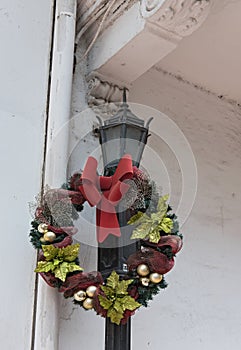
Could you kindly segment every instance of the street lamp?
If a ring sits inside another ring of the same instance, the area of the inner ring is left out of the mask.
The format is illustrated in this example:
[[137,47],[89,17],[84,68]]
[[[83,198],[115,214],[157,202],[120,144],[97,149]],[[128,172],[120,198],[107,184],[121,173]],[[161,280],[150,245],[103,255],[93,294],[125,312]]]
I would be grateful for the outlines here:
[[[131,154],[133,165],[139,167],[141,159],[148,136],[150,122],[154,118],[150,118],[144,126],[144,120],[139,118],[131,112],[126,100],[126,90],[124,87],[123,92],[123,100],[117,113],[109,119],[102,122],[101,118],[97,117],[99,124],[99,139],[102,151],[104,168],[104,175],[109,176],[113,174],[120,160],[124,154]],[[117,271],[122,278],[127,274],[127,266],[126,262],[128,257],[136,251],[138,245],[130,240],[131,233],[131,227],[127,225],[127,211],[118,212],[118,219],[121,230],[121,238],[110,235],[104,242],[99,244],[98,251],[98,269],[102,274],[104,278],[108,277],[113,270]],[[130,350],[131,326],[131,319],[129,318],[126,325],[116,325],[110,322],[109,318],[106,319],[105,340],[105,350]]]
[[123,94],[123,101],[117,113],[109,119],[105,121],[103,125],[101,119],[97,117],[100,123],[99,132],[100,142],[102,149],[104,168],[107,173],[111,169],[116,167],[119,161],[124,154],[130,154],[132,157],[133,165],[139,167],[140,162],[148,136],[149,124],[153,118],[149,119],[144,127],[144,121],[132,113],[126,101],[126,90],[124,87]]

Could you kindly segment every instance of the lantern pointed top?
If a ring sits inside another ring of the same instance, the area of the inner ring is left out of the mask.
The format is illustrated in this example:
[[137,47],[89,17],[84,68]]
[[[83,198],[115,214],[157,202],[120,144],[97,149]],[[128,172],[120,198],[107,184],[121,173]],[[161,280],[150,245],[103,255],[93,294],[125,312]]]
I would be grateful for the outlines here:
[[142,127],[144,127],[144,120],[143,120],[139,118],[131,111],[127,102],[127,90],[124,86],[123,91],[123,100],[116,114],[111,117],[107,120],[103,121],[105,126],[109,126],[118,124],[123,123],[135,125]]

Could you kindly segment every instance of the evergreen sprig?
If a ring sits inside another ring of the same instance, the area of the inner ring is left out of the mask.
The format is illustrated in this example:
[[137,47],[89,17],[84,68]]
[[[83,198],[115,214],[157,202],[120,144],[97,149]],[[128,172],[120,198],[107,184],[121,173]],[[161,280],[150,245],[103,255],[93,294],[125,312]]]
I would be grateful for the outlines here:
[[41,249],[43,245],[49,245],[54,243],[58,243],[62,241],[66,236],[67,238],[67,234],[65,233],[57,235],[54,241],[52,242],[45,241],[45,242],[40,241],[40,237],[41,239],[43,236],[43,234],[38,231],[37,228],[40,223],[41,222],[33,221],[31,222],[32,228],[29,233],[30,239],[30,241],[32,244],[36,249]]
[[139,286],[138,289],[138,296],[139,294],[137,301],[138,302],[145,307],[149,306],[148,305],[148,302],[152,300],[154,296],[158,294],[159,293],[161,289],[165,289],[168,285],[165,280],[164,277],[161,282],[157,284],[150,283],[148,286]]

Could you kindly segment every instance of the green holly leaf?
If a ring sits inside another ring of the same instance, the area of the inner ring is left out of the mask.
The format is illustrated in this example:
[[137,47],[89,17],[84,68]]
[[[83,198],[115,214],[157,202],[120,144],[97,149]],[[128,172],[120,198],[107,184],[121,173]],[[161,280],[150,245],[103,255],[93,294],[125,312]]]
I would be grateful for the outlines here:
[[79,244],[74,245],[65,247],[66,248],[56,248],[52,245],[42,246],[43,251],[46,261],[42,261],[38,262],[37,269],[36,267],[35,272],[48,272],[50,271],[54,273],[55,277],[60,279],[60,280],[65,282],[67,274],[76,271],[84,271],[79,265],[75,264],[74,260],[78,257]]
[[55,269],[53,272],[54,272],[56,278],[58,278],[64,282],[66,279],[67,274],[70,272],[79,271],[83,271],[83,269],[79,266],[74,263],[63,262],[57,267]]
[[173,228],[173,220],[169,218],[163,218],[163,219],[160,225],[160,229],[164,231],[166,233],[170,233]]
[[145,239],[148,235],[151,228],[151,223],[147,222],[146,223],[142,223],[140,226],[133,230],[133,232],[131,236],[131,239]]
[[138,225],[133,231],[132,236],[131,234],[131,239],[148,239],[154,243],[158,243],[161,238],[160,232],[158,231],[163,231],[168,234],[172,232],[173,226],[173,219],[166,217],[167,213],[168,207],[167,201],[170,195],[165,195],[159,199],[157,208],[157,212],[153,213],[149,216],[145,214],[143,216],[140,212],[133,217],[129,222],[129,223],[133,221]]
[[151,219],[152,223],[157,222],[159,222],[160,217],[159,212],[155,213],[152,213],[151,215]]
[[123,318],[124,312],[130,305],[130,310],[134,310],[136,308],[140,306],[140,304],[134,301],[136,300],[129,295],[128,294],[128,287],[134,280],[125,280],[119,281],[119,275],[113,270],[111,274],[107,279],[106,286],[101,286],[102,291],[105,293],[105,296],[100,295],[98,296],[100,304],[105,310],[108,310],[107,315],[113,323],[120,324],[121,319]]
[[44,272],[46,273],[50,271],[53,271],[55,268],[52,262],[44,261],[40,261],[37,266],[35,270],[33,271],[38,272]]
[[47,261],[50,261],[54,259],[58,254],[58,252],[59,248],[56,248],[52,245],[43,245],[42,247],[43,253]]
[[130,238],[133,239],[144,239],[148,236],[148,232],[144,231],[141,231],[141,232],[137,229],[135,229],[135,231],[134,229]]
[[112,305],[112,301],[101,295],[99,295],[98,298],[101,306],[106,310],[108,310]]
[[124,305],[122,303],[122,299],[124,298],[119,298],[118,300],[117,298],[113,304],[113,308],[114,308],[117,313],[118,311],[118,313],[123,315],[123,314],[125,310]]
[[144,213],[139,211],[138,213],[131,217],[129,221],[128,220],[128,224],[138,224],[142,222],[143,222],[148,219],[148,216]]
[[161,237],[159,231],[159,229],[157,228],[153,230],[152,230],[150,234],[149,233],[149,238],[150,242],[154,243],[158,243]]
[[117,288],[119,280],[119,277],[117,273],[115,272],[117,271],[112,271],[111,275],[107,278],[107,282],[106,285],[112,289],[115,290]]
[[122,298],[121,301],[122,304],[125,311],[127,309],[133,311],[142,305],[140,304],[139,303],[135,301],[135,299],[130,296],[126,296]]
[[75,245],[70,245],[66,247],[61,249],[62,251],[64,261],[73,262],[78,257],[79,247],[80,249],[80,244],[73,244]]
[[61,262],[59,259],[53,259],[53,264],[54,266],[58,266]]
[[102,285],[100,286],[102,290],[105,294],[105,295],[109,297],[113,297],[114,292],[113,289],[107,286],[104,286]]
[[56,268],[54,271],[54,273],[55,277],[60,279],[60,280],[64,282],[66,280],[66,276],[69,271],[68,266],[68,264],[67,263],[63,263],[61,264],[57,267]]
[[107,313],[107,318],[108,316],[111,320],[111,322],[116,324],[119,325],[122,318],[123,318],[123,314],[122,312],[118,313],[114,308],[110,308]]
[[78,265],[73,262],[72,262],[68,264],[68,269],[70,273],[76,271],[83,271],[83,268],[82,268]]
[[168,193],[167,195],[163,196],[160,198],[159,199],[157,207],[157,211],[162,213],[163,212],[165,211],[166,213],[168,206],[168,204],[166,203],[169,197]]
[[116,293],[120,295],[123,294],[121,295],[126,295],[128,294],[127,289],[129,285],[134,281],[132,280],[123,280],[119,282],[117,287],[116,289]]

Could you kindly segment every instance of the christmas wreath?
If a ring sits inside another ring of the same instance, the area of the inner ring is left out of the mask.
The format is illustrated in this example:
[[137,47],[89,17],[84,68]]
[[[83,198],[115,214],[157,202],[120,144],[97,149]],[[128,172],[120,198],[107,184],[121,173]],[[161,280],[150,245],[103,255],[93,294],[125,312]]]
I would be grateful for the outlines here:
[[[147,306],[149,301],[162,289],[168,287],[163,276],[173,268],[175,255],[182,248],[182,236],[179,232],[177,217],[172,212],[171,207],[167,204],[168,196],[160,196],[154,182],[150,180],[146,173],[137,168],[132,166],[131,156],[125,155],[120,161],[112,176],[98,176],[97,171],[97,162],[94,158],[89,157],[82,173],[75,173],[66,184],[59,189],[47,189],[36,207],[30,235],[31,242],[38,251],[38,260],[35,272],[39,273],[49,286],[56,288],[67,298],[72,298],[74,303],[79,305],[87,310],[93,309],[103,317],[109,317],[114,324],[125,324],[130,316],[141,306]],[[117,216],[118,208],[126,210],[128,217],[128,224],[133,226],[131,239],[138,240],[139,244],[138,250],[128,258],[126,263],[128,271],[124,277],[113,271],[105,280],[99,272],[84,272],[78,261],[79,243],[73,243],[73,236],[78,232],[74,225],[74,220],[76,220],[86,201],[92,206],[96,206],[97,242],[103,242],[111,233],[119,238],[121,234]]]

